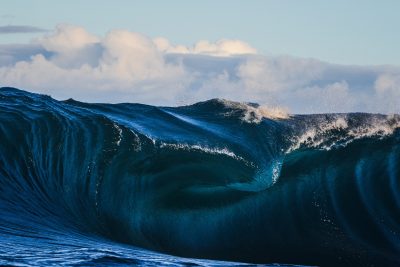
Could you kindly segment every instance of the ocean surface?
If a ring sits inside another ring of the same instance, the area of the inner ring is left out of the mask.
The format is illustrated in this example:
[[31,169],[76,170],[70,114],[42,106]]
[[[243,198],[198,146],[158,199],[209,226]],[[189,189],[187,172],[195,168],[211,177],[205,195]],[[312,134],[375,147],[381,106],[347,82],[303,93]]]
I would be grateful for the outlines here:
[[256,104],[244,104],[217,99],[179,107],[160,107],[138,104],[89,104],[73,100],[57,101],[48,96],[30,93],[12,88],[0,88],[0,266],[245,266],[255,264],[274,266],[400,266],[400,116],[364,113],[338,114],[291,115],[274,112]]

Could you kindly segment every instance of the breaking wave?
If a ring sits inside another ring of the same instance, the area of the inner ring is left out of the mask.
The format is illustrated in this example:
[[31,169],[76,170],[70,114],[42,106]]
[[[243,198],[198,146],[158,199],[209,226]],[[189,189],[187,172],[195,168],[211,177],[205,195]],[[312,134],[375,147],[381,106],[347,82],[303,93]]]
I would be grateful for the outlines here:
[[[259,263],[272,263],[331,266],[398,266],[400,262],[400,145],[400,116],[356,113],[348,114],[292,115],[251,104],[236,103],[223,100],[212,100],[182,107],[159,107],[137,104],[89,104],[71,100],[57,101],[47,96],[34,94],[11,88],[0,88],[0,238],[8,241],[0,244],[0,264],[13,264],[12,255],[17,255],[20,243],[37,244],[48,239],[51,248],[79,247],[83,244],[100,243],[102,248],[89,256],[91,263],[145,264],[142,257],[126,258],[126,247],[113,250],[117,243],[184,257]],[[23,263],[34,265],[32,258],[52,258],[41,249],[17,258]],[[74,262],[88,266],[88,259],[77,261],[83,254],[78,252]],[[188,264],[208,265],[207,261],[192,260]],[[39,241],[21,241],[22,237],[43,240]],[[158,255],[148,259],[157,265]],[[177,263],[175,259],[167,257],[163,260]],[[152,254],[146,250],[138,250],[144,255]],[[70,252],[65,257],[75,257]]]

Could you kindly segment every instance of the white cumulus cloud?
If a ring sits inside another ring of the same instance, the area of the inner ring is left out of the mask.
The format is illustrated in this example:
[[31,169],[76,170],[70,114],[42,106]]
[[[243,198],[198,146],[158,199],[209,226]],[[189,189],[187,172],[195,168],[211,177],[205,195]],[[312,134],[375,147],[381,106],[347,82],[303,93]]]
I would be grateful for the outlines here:
[[167,53],[190,54],[198,54],[224,57],[238,55],[245,55],[256,54],[257,50],[246,43],[242,41],[238,40],[234,40],[222,39],[215,42],[211,42],[206,40],[202,40],[196,43],[192,46],[188,47],[181,45],[173,45],[165,38],[158,37],[153,40],[158,49],[163,52]]
[[31,91],[48,94],[58,99],[72,98],[83,101],[94,102],[137,102],[160,105],[188,104],[213,98],[223,98],[231,100],[255,102],[272,106],[282,106],[295,113],[349,112],[354,111],[392,113],[400,113],[400,67],[390,66],[351,66],[331,64],[314,59],[307,59],[288,56],[266,56],[258,54],[255,48],[242,41],[223,39],[213,42],[203,40],[189,46],[174,43],[163,37],[152,38],[139,33],[123,30],[111,30],[104,36],[97,36],[88,32],[84,28],[70,25],[58,25],[54,31],[34,40],[30,44],[8,45],[0,45],[0,86],[12,86]]
[[54,52],[65,52],[71,50],[80,49],[90,44],[99,42],[99,38],[87,32],[84,28],[65,24],[62,24],[57,26],[54,32],[43,37],[38,39],[38,41],[46,50]]

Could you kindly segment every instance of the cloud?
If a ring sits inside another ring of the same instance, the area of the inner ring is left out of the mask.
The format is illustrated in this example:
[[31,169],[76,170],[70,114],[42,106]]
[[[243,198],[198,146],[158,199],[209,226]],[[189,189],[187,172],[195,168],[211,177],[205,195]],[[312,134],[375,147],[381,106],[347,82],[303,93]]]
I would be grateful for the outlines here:
[[43,54],[47,56],[49,56],[51,52],[46,51],[41,45],[27,44],[14,44],[12,45],[0,45],[0,67],[9,66],[11,66],[20,61],[28,61],[31,57],[32,55],[39,54]]
[[62,24],[57,26],[54,32],[44,36],[44,37],[38,39],[38,42],[48,51],[54,52],[63,53],[73,50],[84,48],[85,46],[99,42],[99,38],[89,33],[83,28],[65,24]]
[[384,113],[385,110],[394,110],[398,111],[400,103],[400,71],[391,71],[379,75],[376,80],[374,84],[375,93],[376,95],[375,100],[373,104],[375,105],[377,109],[381,109]]
[[159,50],[165,53],[193,54],[198,54],[223,57],[237,55],[243,55],[256,54],[257,50],[246,43],[242,41],[238,40],[234,40],[222,39],[217,41],[213,43],[206,40],[199,41],[191,47],[187,47],[182,45],[171,45],[167,39],[163,38],[155,38],[153,41]]
[[4,26],[0,26],[0,34],[6,34],[25,33],[35,33],[46,32],[47,30],[41,28],[25,25],[8,25]]
[[375,89],[378,94],[395,93],[393,92],[398,93],[400,94],[400,73],[386,73],[379,75],[375,82]]
[[59,25],[54,31],[34,40],[30,44],[10,45],[0,45],[0,85],[16,87],[50,95],[58,99],[74,98],[82,101],[97,102],[137,102],[160,105],[188,104],[213,98],[222,98],[239,101],[256,102],[274,107],[282,106],[295,113],[349,112],[354,111],[389,113],[400,113],[400,68],[393,66],[351,66],[330,64],[319,60],[299,58],[288,56],[266,56],[258,54],[256,50],[243,41],[222,39],[215,42],[200,41],[191,46],[173,44],[166,38],[151,38],[139,33],[123,30],[111,30],[104,36],[97,36],[90,33],[83,28],[69,25]]

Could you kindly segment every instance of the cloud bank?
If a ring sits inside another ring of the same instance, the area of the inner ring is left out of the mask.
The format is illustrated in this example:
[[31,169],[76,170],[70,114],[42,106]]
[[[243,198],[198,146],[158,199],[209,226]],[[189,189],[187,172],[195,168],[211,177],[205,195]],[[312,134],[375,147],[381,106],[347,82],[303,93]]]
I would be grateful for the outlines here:
[[0,34],[4,34],[23,33],[29,33],[46,32],[46,30],[41,28],[31,26],[23,25],[7,25],[5,26],[0,26]]
[[104,36],[97,36],[87,32],[84,28],[68,25],[59,25],[53,32],[33,41],[29,44],[13,45],[0,45],[0,86],[12,86],[50,95],[58,99],[72,98],[83,101],[94,102],[136,102],[159,105],[175,105],[188,104],[213,98],[224,98],[229,100],[255,102],[275,107],[279,106],[287,108],[293,113],[351,112],[400,113],[400,67],[390,66],[351,66],[330,64],[313,59],[307,59],[288,56],[266,56],[258,54],[255,49],[243,41],[223,39],[213,42],[202,40],[191,46],[175,45],[165,38],[151,38],[139,33],[122,30],[112,30]]

